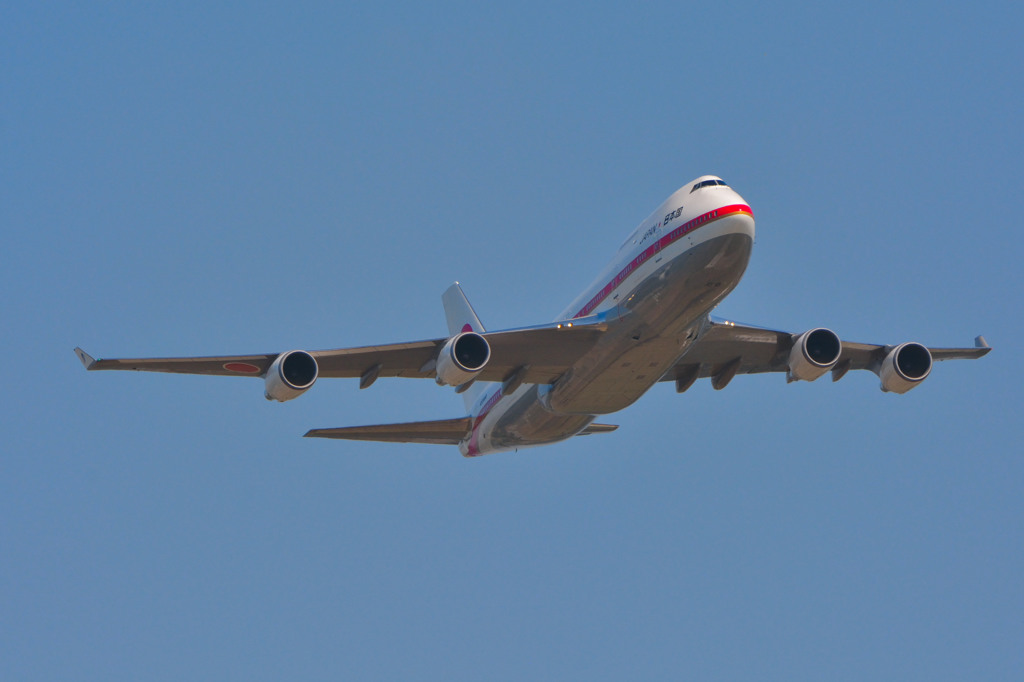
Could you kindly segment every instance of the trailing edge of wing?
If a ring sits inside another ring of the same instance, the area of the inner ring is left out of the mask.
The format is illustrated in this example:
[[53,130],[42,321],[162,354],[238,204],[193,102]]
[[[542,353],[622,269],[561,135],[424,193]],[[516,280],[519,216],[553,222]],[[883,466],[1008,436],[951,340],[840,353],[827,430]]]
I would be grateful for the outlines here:
[[471,420],[468,416],[460,418],[429,421],[332,428],[312,429],[306,433],[304,437],[310,437],[389,442],[437,444],[456,445],[469,434],[471,427]]

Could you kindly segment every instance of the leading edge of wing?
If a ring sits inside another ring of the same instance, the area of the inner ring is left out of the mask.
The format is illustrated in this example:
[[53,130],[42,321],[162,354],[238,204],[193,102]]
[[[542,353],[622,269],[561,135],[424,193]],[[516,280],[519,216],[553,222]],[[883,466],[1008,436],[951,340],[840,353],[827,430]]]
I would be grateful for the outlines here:
[[130,358],[96,359],[82,349],[77,347],[73,350],[87,371],[105,370],[122,370],[228,376],[263,376],[278,354],[161,358]]
[[972,348],[928,348],[934,360],[939,361],[950,359],[976,359],[986,355],[992,350],[983,336],[980,335],[975,338],[975,346]]
[[[491,348],[491,360],[476,378],[481,381],[503,381],[513,372],[522,372],[521,379],[528,383],[551,383],[593,346],[615,313],[609,311],[597,315],[532,327],[483,333]],[[430,378],[434,376],[434,364],[448,337],[428,340],[310,352],[319,367],[318,376],[326,378],[357,378],[372,374],[376,377]],[[95,359],[79,347],[74,352],[87,370],[127,370],[229,376],[248,376],[263,377],[280,353],[249,355],[157,358],[129,358]]]
[[473,424],[470,416],[452,419],[332,428],[311,429],[303,437],[311,437],[386,442],[456,445],[468,436]]
[[[674,367],[662,377],[662,381],[678,380],[682,377],[702,378],[711,377],[735,363],[734,374],[747,374],[788,371],[788,359],[794,340],[799,334],[752,325],[741,324],[718,318],[712,318],[709,327],[696,343],[680,358]],[[877,371],[883,360],[895,345],[857,343],[843,340],[841,354],[836,367],[845,366],[844,372],[849,369]],[[972,348],[928,348],[934,361],[954,359],[978,359],[992,350],[980,335]]]
[[[608,315],[601,315],[531,327],[482,333],[490,347],[490,360],[476,378],[480,382],[503,382],[511,373],[522,370],[522,380],[527,383],[549,383],[555,380],[592,347],[607,328]],[[448,338],[427,341],[312,352],[320,368],[320,377],[354,378],[363,376],[372,369],[375,375],[383,377],[433,378],[434,363]]]

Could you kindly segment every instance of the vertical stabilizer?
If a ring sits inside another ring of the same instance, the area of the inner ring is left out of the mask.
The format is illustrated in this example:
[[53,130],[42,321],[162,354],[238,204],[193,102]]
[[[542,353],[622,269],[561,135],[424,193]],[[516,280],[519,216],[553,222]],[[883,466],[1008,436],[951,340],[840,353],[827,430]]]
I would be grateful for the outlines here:
[[459,283],[455,282],[442,294],[442,302],[445,310],[449,333],[452,336],[464,331],[473,331],[479,333],[484,333],[485,329],[463,292]]
[[[458,282],[454,282],[442,295],[442,302],[445,312],[450,337],[465,331],[484,333],[485,329],[462,290]],[[482,389],[482,384],[474,384],[462,394],[467,410],[471,410]]]

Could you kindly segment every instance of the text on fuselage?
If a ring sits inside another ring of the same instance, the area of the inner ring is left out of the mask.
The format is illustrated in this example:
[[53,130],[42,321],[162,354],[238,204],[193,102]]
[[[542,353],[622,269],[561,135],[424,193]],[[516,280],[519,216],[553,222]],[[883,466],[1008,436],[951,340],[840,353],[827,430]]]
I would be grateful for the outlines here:
[[639,241],[641,245],[647,240],[656,234],[657,230],[661,223],[649,227]]

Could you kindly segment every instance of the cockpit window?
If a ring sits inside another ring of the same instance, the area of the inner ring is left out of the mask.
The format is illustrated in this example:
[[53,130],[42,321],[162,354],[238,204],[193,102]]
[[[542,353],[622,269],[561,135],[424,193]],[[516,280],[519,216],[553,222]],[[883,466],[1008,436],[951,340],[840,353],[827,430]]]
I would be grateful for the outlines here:
[[691,193],[697,190],[705,187],[718,186],[727,187],[727,184],[723,181],[719,179],[711,179],[696,183],[692,189],[691,188]]

